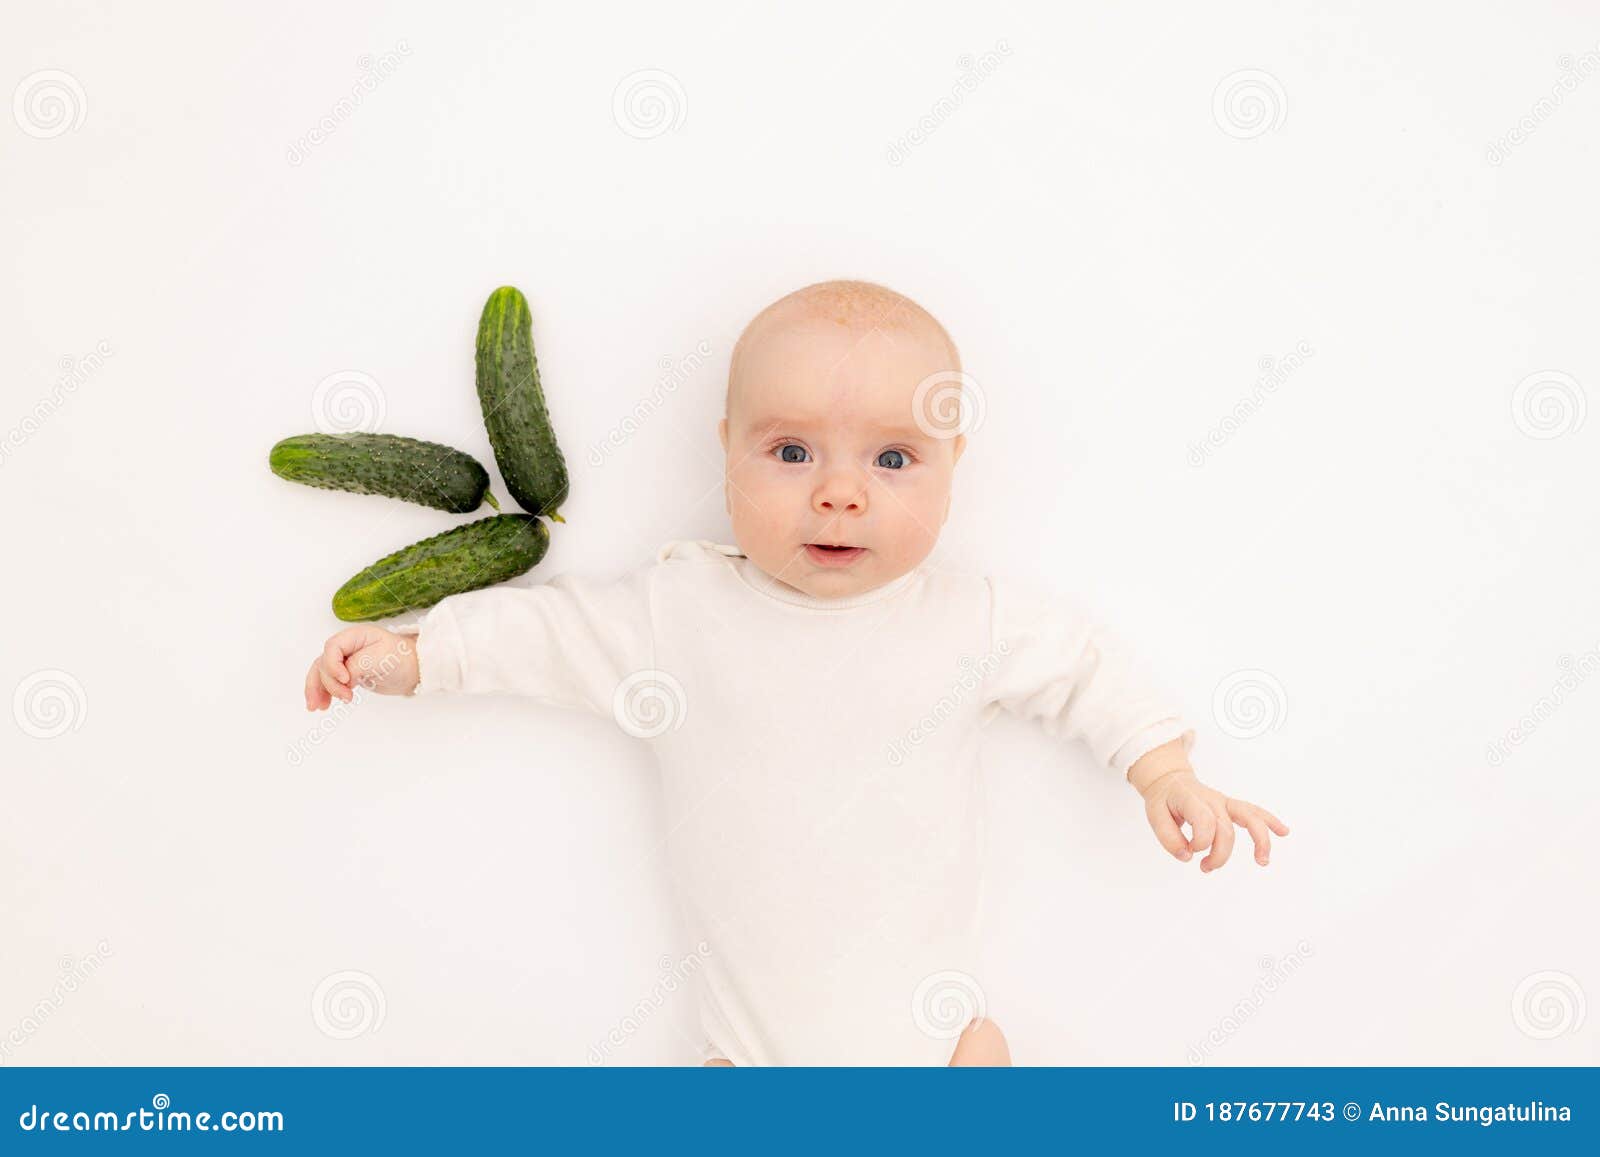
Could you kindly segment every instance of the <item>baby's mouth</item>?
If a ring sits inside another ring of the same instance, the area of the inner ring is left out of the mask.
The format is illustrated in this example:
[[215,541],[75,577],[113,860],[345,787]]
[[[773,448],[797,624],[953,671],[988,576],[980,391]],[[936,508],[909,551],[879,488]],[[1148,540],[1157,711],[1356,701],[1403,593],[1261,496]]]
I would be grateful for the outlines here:
[[865,548],[839,544],[807,543],[806,552],[811,559],[824,565],[847,565],[866,553]]

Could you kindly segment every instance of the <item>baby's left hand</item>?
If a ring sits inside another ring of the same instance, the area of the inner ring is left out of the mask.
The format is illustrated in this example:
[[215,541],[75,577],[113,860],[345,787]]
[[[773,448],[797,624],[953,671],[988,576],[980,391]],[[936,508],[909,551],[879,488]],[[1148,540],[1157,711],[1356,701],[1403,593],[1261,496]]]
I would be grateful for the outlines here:
[[[1266,867],[1270,854],[1270,831],[1284,838],[1290,830],[1275,816],[1253,803],[1228,797],[1200,782],[1192,770],[1173,770],[1149,782],[1141,792],[1145,800],[1147,817],[1160,843],[1181,861],[1188,861],[1193,853],[1211,849],[1200,865],[1204,874],[1224,866],[1233,851],[1235,839],[1234,824],[1246,827],[1254,843],[1256,863]],[[1187,822],[1193,834],[1187,841],[1180,828]]]

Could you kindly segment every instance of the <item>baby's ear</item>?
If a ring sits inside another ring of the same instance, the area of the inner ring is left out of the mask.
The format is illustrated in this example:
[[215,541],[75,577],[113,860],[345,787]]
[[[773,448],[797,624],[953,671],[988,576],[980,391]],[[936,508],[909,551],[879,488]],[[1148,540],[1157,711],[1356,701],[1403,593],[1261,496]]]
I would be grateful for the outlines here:
[[718,435],[725,455],[728,450],[728,424],[727,419],[725,416],[719,423],[718,430]]

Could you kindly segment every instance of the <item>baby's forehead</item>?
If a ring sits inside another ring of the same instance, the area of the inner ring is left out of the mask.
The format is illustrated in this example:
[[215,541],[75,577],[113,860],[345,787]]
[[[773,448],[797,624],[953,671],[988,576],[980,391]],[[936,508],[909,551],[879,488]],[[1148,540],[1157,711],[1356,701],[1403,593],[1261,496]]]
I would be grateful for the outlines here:
[[799,366],[780,364],[770,373],[755,372],[739,387],[737,407],[728,415],[747,438],[760,438],[776,433],[822,437],[841,436],[849,439],[922,442],[929,433],[916,422],[916,388],[921,369],[875,371],[869,362],[857,365],[855,371],[825,375],[826,363],[812,363],[812,373]]
[[793,344],[830,336],[858,345],[885,347],[926,346],[954,364],[960,360],[944,328],[925,310],[904,298],[808,297],[792,295],[773,304],[750,324],[738,343],[748,351],[770,344]]
[[898,430],[912,412],[912,392],[931,375],[960,371],[960,357],[944,328],[922,307],[889,289],[870,283],[836,282],[807,287],[778,300],[756,316],[741,334],[731,357],[726,412],[731,418],[737,409],[740,427],[755,429],[754,415],[795,423],[847,422]]

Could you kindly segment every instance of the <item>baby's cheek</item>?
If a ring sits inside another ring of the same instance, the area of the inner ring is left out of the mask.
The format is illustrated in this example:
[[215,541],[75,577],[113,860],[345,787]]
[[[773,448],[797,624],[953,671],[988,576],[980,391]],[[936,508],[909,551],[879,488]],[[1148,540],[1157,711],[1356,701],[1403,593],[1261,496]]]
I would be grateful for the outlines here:
[[735,541],[749,553],[771,549],[769,544],[772,540],[784,538],[787,529],[779,512],[780,504],[769,494],[753,492],[741,485],[726,488],[726,504]]
[[904,558],[915,557],[917,561],[928,554],[936,544],[943,517],[944,499],[935,501],[923,496],[920,501],[896,506],[897,515],[890,535],[896,554]]
[[746,472],[734,471],[724,484],[725,504],[728,511],[736,520],[747,517],[753,501],[760,501],[756,493],[761,489],[759,481]]

